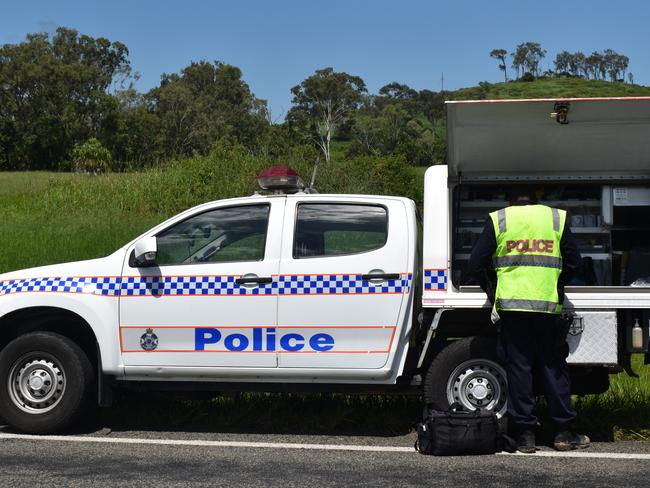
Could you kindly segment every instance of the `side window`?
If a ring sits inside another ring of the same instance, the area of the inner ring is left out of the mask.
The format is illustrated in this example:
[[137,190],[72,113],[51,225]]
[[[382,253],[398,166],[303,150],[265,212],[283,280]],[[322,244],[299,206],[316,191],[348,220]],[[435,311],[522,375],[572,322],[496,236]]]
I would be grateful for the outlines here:
[[297,209],[297,214],[294,237],[293,252],[293,257],[297,259],[302,258],[348,255],[366,252],[384,247],[387,237],[387,211],[385,207],[377,205],[338,204],[314,203],[316,204],[300,204]]
[[209,263],[222,262],[253,261],[263,260],[267,231],[270,206],[265,204],[262,205],[250,205],[221,208],[195,215],[157,234],[157,264],[162,265],[176,265],[209,262]]

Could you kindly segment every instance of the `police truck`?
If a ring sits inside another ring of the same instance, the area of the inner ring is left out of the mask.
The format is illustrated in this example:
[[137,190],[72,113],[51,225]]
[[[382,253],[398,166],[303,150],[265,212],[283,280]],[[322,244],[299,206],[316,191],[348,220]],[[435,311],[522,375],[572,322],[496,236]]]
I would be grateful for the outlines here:
[[447,102],[448,161],[427,169],[422,213],[411,200],[400,196],[323,194],[306,185],[289,167],[271,167],[259,176],[261,190],[252,196],[209,202],[179,213],[103,258],[15,271],[0,275],[0,417],[19,431],[41,434],[59,431],[77,422],[92,404],[109,405],[115,388],[213,391],[242,390],[270,391],[423,392],[424,401],[442,409],[457,401],[466,409],[486,408],[501,416],[506,410],[507,379],[496,353],[496,329],[490,318],[491,303],[464,271],[473,246],[490,212],[506,207],[508,191],[515,185],[533,185],[542,204],[566,210],[582,254],[582,270],[566,288],[565,310],[574,316],[567,337],[573,389],[576,394],[606,392],[609,374],[631,369],[630,354],[647,352],[650,307],[650,98],[467,101]]

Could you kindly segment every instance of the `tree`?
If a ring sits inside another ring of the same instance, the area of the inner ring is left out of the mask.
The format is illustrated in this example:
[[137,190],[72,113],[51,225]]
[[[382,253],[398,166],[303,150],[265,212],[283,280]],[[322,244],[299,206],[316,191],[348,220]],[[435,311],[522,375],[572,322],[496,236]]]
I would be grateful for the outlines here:
[[411,100],[418,96],[418,92],[407,85],[396,82],[392,82],[384,86],[379,89],[379,95],[398,100]]
[[571,60],[572,58],[572,54],[565,50],[557,54],[554,61],[555,69],[558,74],[567,73],[569,72]]
[[569,63],[569,67],[571,72],[574,76],[579,76],[585,73],[586,69],[585,56],[582,52],[577,52],[570,55]]
[[84,173],[90,175],[97,175],[106,172],[111,169],[112,161],[112,154],[95,138],[91,138],[82,144],[76,144],[72,151],[72,162],[75,172],[80,173]]
[[4,167],[12,169],[55,169],[70,157],[73,146],[94,137],[102,139],[113,130],[116,122],[118,104],[108,91],[114,80],[128,78],[131,72],[127,47],[121,43],[79,34],[76,30],[59,27],[53,37],[45,33],[27,35],[26,40],[19,44],[5,44],[0,49],[0,154],[4,154]]
[[360,108],[353,113],[350,143],[346,154],[348,158],[363,155],[383,156],[394,155],[402,155],[407,162],[413,165],[429,165],[444,158],[445,150],[444,94],[425,90],[418,92],[406,86],[392,83],[380,90],[380,94],[376,96],[364,96]]
[[539,64],[541,59],[545,57],[547,51],[543,49],[539,43],[533,42],[526,42],[518,45],[514,53],[511,54],[513,58],[513,67],[518,70],[522,69],[522,77],[526,71],[530,73],[536,78],[539,74]]
[[165,156],[164,149],[165,144],[161,136],[161,128],[160,119],[154,111],[154,107],[143,94],[139,93],[133,88],[117,91],[114,96],[118,102],[119,114],[117,122],[113,132],[107,139],[107,147],[112,151],[115,161],[121,162],[122,167],[114,162],[113,169],[126,169],[124,165],[128,164],[132,168],[137,168]]
[[266,106],[266,102],[255,97],[241,77],[241,70],[234,66],[217,61],[213,63],[201,61],[192,63],[183,69],[180,74],[163,74],[160,85],[149,92],[145,97],[151,111],[159,119],[160,133],[160,141],[165,154],[172,156],[193,154],[193,152],[206,153],[215,142],[221,139],[229,140],[251,147],[268,125]]
[[358,107],[363,93],[368,92],[364,82],[360,77],[350,75],[344,72],[336,72],[330,67],[315,71],[316,72],[291,89],[293,106],[288,115],[289,120],[295,122],[299,120],[311,122],[311,130],[314,135],[316,143],[322,152],[327,163],[331,161],[331,141],[337,130],[348,120],[350,113]]
[[594,51],[591,55],[586,58],[585,63],[586,69],[589,74],[592,78],[597,80],[601,78],[601,73],[603,72],[603,68],[604,62],[602,54]]
[[539,64],[541,61],[541,59],[545,57],[547,51],[541,48],[540,43],[530,42],[525,43],[527,49],[526,62],[530,72],[536,77],[539,75]]
[[625,76],[629,63],[629,57],[628,57],[624,55],[619,55],[617,61],[617,65],[621,74],[620,78],[618,79],[623,81],[625,80]]
[[505,82],[508,82],[508,78],[506,61],[507,51],[504,49],[493,49],[490,53],[490,57],[500,60],[499,69],[504,72]]
[[[523,76],[525,72],[526,64],[526,60],[527,50],[524,44],[520,44],[512,54],[511,52],[512,62],[512,66],[515,70],[517,74],[517,77]],[[521,70],[521,75],[519,74]]]
[[604,68],[609,75],[612,82],[618,81],[621,77],[624,81],[626,71],[629,63],[629,59],[627,56],[619,54],[611,49],[605,49],[603,53]]

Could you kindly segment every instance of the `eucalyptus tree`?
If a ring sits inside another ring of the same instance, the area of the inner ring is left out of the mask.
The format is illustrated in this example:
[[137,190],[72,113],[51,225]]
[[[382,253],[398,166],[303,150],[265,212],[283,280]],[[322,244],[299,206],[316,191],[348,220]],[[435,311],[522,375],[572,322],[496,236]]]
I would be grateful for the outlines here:
[[570,68],[571,58],[572,60],[572,54],[565,50],[557,54],[554,61],[555,69],[557,73],[568,73]]
[[504,72],[504,76],[505,82],[508,82],[508,77],[506,61],[507,51],[504,49],[493,49],[490,53],[490,57],[491,57],[500,61],[499,69]]
[[539,65],[541,61],[546,55],[547,51],[543,49],[539,43],[533,42],[526,42],[518,45],[515,50],[511,55],[513,59],[513,66],[518,72],[520,68],[521,70],[522,77],[525,72],[529,72],[535,77],[539,75]]
[[362,95],[367,92],[366,86],[362,78],[343,72],[336,72],[331,66],[319,70],[291,89],[293,106],[287,115],[289,123],[295,125],[309,125],[308,129],[322,153],[327,164],[331,161],[331,145],[332,139],[343,124],[348,121],[351,113],[357,109],[362,100]]
[[569,65],[571,73],[575,76],[579,76],[583,75],[586,76],[586,64],[585,62],[586,58],[583,53],[578,51],[570,55]]

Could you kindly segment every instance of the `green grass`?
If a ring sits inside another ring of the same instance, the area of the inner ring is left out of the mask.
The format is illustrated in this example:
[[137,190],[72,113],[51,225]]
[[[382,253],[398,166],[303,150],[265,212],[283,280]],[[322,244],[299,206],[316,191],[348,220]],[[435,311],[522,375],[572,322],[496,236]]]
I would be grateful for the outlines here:
[[620,373],[610,378],[610,390],[604,394],[587,396],[576,399],[575,405],[580,414],[580,424],[584,430],[597,437],[615,439],[613,440],[626,439],[650,441],[650,365],[643,366],[643,355],[633,355],[633,370],[639,374],[640,378],[633,378],[624,373]]
[[625,83],[615,83],[599,80],[586,80],[578,78],[542,78],[531,82],[525,82],[513,81],[506,83],[489,84],[487,91],[477,87],[464,88],[451,92],[449,100],[480,99],[496,99],[547,98],[601,97],[650,96],[650,87]]
[[[0,173],[0,241],[2,248],[0,255],[0,272],[48,264],[98,257],[109,254],[162,219],[163,214],[130,212],[113,205],[105,180],[77,175],[39,172],[35,173]],[[119,187],[120,180],[134,177],[134,175],[111,175],[112,186]],[[80,191],[84,195],[79,198]]]

